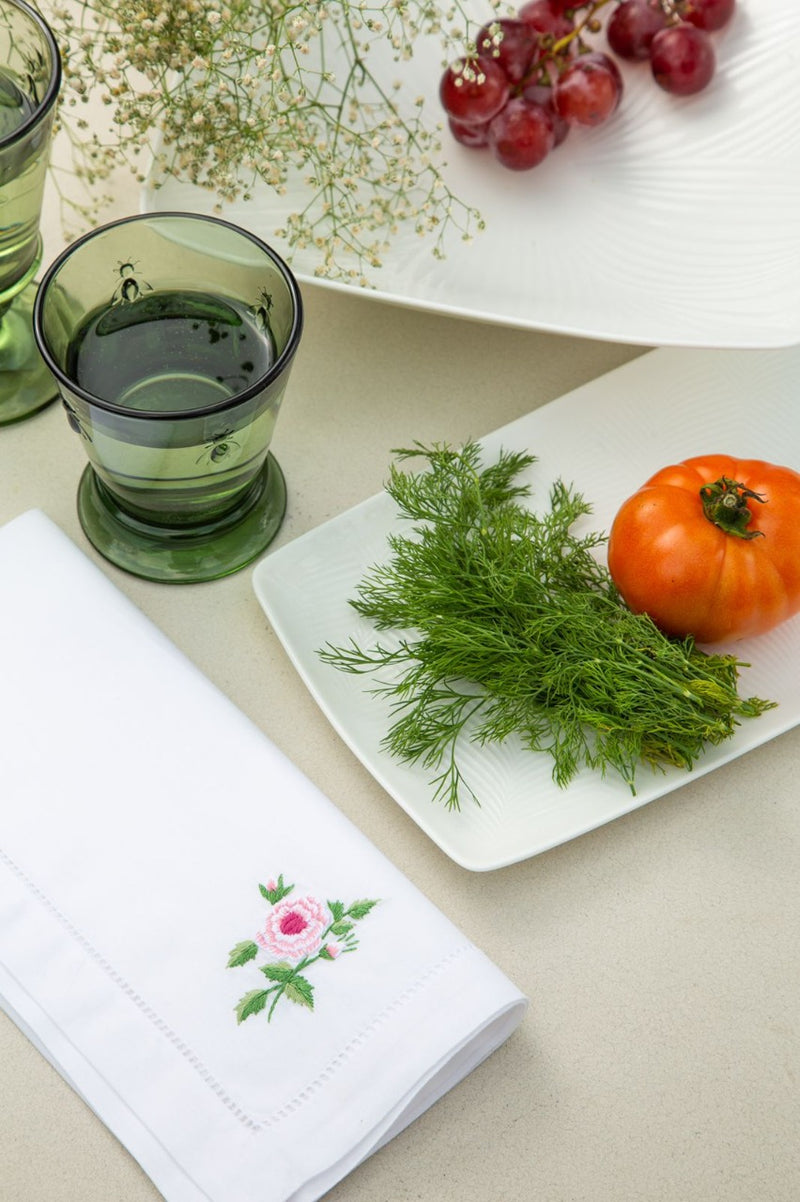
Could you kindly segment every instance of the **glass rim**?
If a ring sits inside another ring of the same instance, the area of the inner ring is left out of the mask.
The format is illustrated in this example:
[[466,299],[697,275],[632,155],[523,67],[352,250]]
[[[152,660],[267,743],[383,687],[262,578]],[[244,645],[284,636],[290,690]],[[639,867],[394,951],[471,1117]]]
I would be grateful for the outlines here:
[[42,99],[33,111],[22,124],[4,138],[0,138],[0,152],[30,134],[31,129],[41,122],[56,102],[61,85],[62,65],[60,50],[56,38],[46,20],[30,5],[23,0],[2,0],[9,6],[26,14],[42,33],[51,50],[51,68],[47,88]]
[[[33,331],[39,352],[58,383],[85,402],[106,412],[133,420],[172,421],[195,419],[227,411],[256,396],[280,376],[292,359],[298,347],[303,327],[304,315],[302,296],[295,276],[282,257],[257,235],[225,219],[205,214],[176,210],[133,214],[96,227],[74,241],[55,258],[41,279],[33,305]],[[48,346],[43,327],[43,310],[47,292],[63,266],[77,250],[107,231],[127,225],[147,221],[156,224],[175,220],[208,223],[229,230],[252,243],[272,260],[286,283],[292,299],[292,323],[286,345],[266,372],[245,388],[220,401],[190,409],[160,411],[136,410],[101,398],[82,387],[55,361]]]

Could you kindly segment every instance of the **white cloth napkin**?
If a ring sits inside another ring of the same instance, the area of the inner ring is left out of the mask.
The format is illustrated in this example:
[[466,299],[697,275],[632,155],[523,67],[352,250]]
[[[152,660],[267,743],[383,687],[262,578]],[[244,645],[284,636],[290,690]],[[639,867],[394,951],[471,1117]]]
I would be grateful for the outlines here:
[[30,510],[0,530],[0,771],[0,1003],[133,1154],[169,1202],[309,1202],[321,1195],[447,1091],[507,1038],[522,1018],[527,1000],[174,646],[42,513]]

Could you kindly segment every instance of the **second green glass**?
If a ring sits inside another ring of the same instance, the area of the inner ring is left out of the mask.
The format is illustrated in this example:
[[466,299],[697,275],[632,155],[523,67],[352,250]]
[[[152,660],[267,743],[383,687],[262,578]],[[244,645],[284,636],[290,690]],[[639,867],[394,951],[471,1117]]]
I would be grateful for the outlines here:
[[22,0],[0,0],[0,426],[20,421],[53,402],[57,396],[56,384],[37,351],[31,326],[36,274],[41,260],[42,244],[39,228],[52,129],[61,80],[61,62],[55,38],[41,16]]
[[94,231],[68,248],[44,275],[34,307],[34,328],[39,349],[57,380],[71,426],[84,437],[89,463],[79,486],[78,511],[85,534],[105,557],[133,574],[168,583],[210,580],[237,571],[266,548],[281,524],[287,500],[282,472],[268,448],[303,328],[301,292],[289,268],[264,242],[227,222],[192,214],[164,213],[127,218]]

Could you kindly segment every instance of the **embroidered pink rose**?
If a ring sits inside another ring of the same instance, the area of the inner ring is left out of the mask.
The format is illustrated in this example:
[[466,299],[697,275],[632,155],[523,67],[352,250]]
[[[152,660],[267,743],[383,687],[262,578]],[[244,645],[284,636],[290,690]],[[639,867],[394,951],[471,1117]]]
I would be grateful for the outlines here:
[[[324,904],[310,894],[292,898],[295,885],[286,883],[282,874],[258,886],[260,895],[270,908],[263,926],[254,938],[237,943],[229,953],[227,967],[239,969],[251,963],[258,970],[261,987],[251,989],[240,998],[235,1009],[238,1024],[263,1011],[269,1023],[279,1003],[284,1000],[313,1011],[315,1004],[315,985],[306,973],[320,963],[335,961],[345,954],[355,952],[359,945],[356,929],[378,903],[376,899],[359,899],[348,903],[331,899]],[[263,951],[271,958],[265,963],[260,960]]]
[[331,915],[315,897],[308,895],[298,898],[287,898],[275,905],[269,913],[262,931],[255,935],[257,943],[265,950],[294,962],[315,952],[321,945],[323,933],[331,922]]

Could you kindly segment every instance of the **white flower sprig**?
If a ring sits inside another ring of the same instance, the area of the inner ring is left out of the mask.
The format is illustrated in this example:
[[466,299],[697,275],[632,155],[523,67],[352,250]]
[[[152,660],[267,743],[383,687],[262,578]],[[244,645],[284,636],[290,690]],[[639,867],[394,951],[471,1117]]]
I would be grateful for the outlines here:
[[[151,181],[173,176],[214,191],[218,210],[234,200],[248,200],[260,180],[279,196],[299,194],[301,202],[276,231],[290,250],[312,251],[317,275],[367,284],[366,269],[378,267],[395,231],[407,222],[442,256],[446,233],[454,228],[467,240],[483,225],[479,213],[453,195],[442,175],[439,113],[430,126],[421,100],[401,103],[401,87],[385,80],[370,65],[379,46],[384,63],[411,59],[417,37],[433,35],[441,40],[443,59],[470,23],[458,0],[451,6],[408,0],[293,4],[285,0],[64,0],[44,12],[62,46],[64,73],[60,120],[70,139],[75,172],[93,194],[121,164],[128,164],[141,183],[157,135]],[[91,128],[82,105],[98,96],[109,112],[107,130]]]

